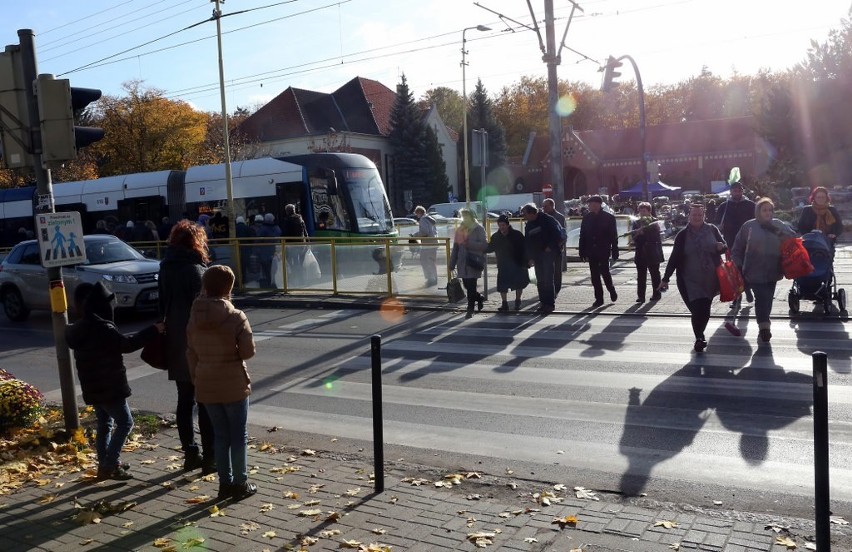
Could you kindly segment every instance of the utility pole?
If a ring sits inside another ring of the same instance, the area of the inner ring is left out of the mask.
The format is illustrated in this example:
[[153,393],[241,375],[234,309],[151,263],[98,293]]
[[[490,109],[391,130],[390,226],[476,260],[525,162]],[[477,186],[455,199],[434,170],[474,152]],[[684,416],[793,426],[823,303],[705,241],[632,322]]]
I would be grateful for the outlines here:
[[[21,63],[29,116],[32,126],[31,133],[34,157],[32,169],[37,182],[37,190],[38,198],[35,209],[36,213],[55,213],[55,207],[53,198],[51,172],[43,165],[42,139],[41,132],[37,124],[39,120],[39,112],[37,99],[33,89],[33,83],[37,75],[37,66],[33,30],[21,28],[18,32],[21,58]],[[65,329],[68,323],[67,312],[67,303],[62,276],[61,267],[51,267],[46,269],[50,287],[53,332],[57,359],[65,427],[69,434],[79,428],[79,421],[71,360],[70,350],[65,339]]]
[[554,23],[554,11],[553,0],[545,0],[545,18],[546,50],[542,59],[547,64],[548,82],[548,112],[550,147],[552,195],[557,209],[560,213],[564,212],[564,195],[562,149],[562,137],[561,118],[557,110],[557,103],[559,99],[557,67],[562,61],[556,52],[556,43]]
[[215,2],[215,9],[213,13],[213,17],[216,21],[217,33],[218,55],[218,64],[220,83],[221,111],[221,115],[223,123],[223,137],[226,187],[227,196],[228,237],[233,240],[236,236],[235,224],[235,216],[233,196],[233,191],[229,137],[228,117],[226,105],[226,97],[225,93],[221,30],[221,17],[220,0],[210,0]]

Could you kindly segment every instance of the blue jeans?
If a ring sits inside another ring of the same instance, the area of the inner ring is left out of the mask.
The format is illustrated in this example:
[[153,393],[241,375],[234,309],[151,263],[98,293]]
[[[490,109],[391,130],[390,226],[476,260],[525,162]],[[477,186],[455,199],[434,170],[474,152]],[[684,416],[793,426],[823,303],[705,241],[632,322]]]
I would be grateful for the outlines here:
[[96,446],[99,468],[109,470],[115,469],[119,464],[121,451],[131,430],[134,426],[133,419],[126,398],[110,403],[102,403],[93,405],[96,413],[97,421]]
[[210,403],[204,404],[213,425],[215,457],[220,484],[241,484],[247,481],[247,418],[249,403],[249,398],[240,401],[229,403]]
[[759,329],[768,329],[770,326],[770,316],[777,283],[773,281],[768,283],[749,283],[749,286],[754,296],[755,302],[755,317],[758,323]]

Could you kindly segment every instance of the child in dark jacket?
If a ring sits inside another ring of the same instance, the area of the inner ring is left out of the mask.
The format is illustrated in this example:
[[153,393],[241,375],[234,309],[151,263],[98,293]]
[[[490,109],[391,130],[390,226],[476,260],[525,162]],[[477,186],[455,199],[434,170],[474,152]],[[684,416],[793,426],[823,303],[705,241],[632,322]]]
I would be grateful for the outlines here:
[[123,335],[113,322],[113,303],[114,295],[100,282],[95,284],[83,283],[75,288],[74,298],[75,310],[83,315],[80,320],[66,327],[65,336],[69,346],[73,351],[84,401],[95,408],[97,420],[96,447],[98,462],[97,479],[126,480],[132,478],[128,470],[128,465],[120,462],[121,450],[134,424],[127,400],[131,393],[122,354],[140,349],[159,332],[165,330],[162,323],[155,324],[134,335]]

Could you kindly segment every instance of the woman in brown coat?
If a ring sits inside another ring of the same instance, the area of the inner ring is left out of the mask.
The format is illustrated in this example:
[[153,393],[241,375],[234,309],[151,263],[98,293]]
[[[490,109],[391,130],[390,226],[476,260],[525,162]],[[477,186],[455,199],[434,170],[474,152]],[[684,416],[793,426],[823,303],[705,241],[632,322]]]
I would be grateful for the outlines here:
[[221,264],[207,269],[202,278],[202,294],[193,302],[187,332],[187,359],[198,402],[205,406],[213,426],[216,463],[219,479],[219,499],[242,499],[254,494],[258,488],[247,480],[247,419],[251,387],[245,361],[255,355],[255,347],[251,328],[245,314],[233,306],[229,299],[235,278],[230,268]]

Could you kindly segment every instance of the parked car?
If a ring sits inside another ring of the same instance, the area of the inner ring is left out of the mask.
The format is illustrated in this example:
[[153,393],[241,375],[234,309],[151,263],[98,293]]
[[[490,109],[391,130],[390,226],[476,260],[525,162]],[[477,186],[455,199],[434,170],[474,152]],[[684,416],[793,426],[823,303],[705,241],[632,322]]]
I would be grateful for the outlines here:
[[[74,290],[79,283],[86,282],[95,283],[100,281],[114,293],[117,308],[144,310],[156,309],[158,304],[158,283],[159,261],[147,258],[117,237],[106,235],[90,235],[83,238],[87,259],[85,263],[61,268],[68,301],[72,301]],[[51,309],[47,269],[41,266],[39,243],[33,239],[17,244],[0,264],[0,296],[6,316],[13,321],[25,321],[32,309]]]

